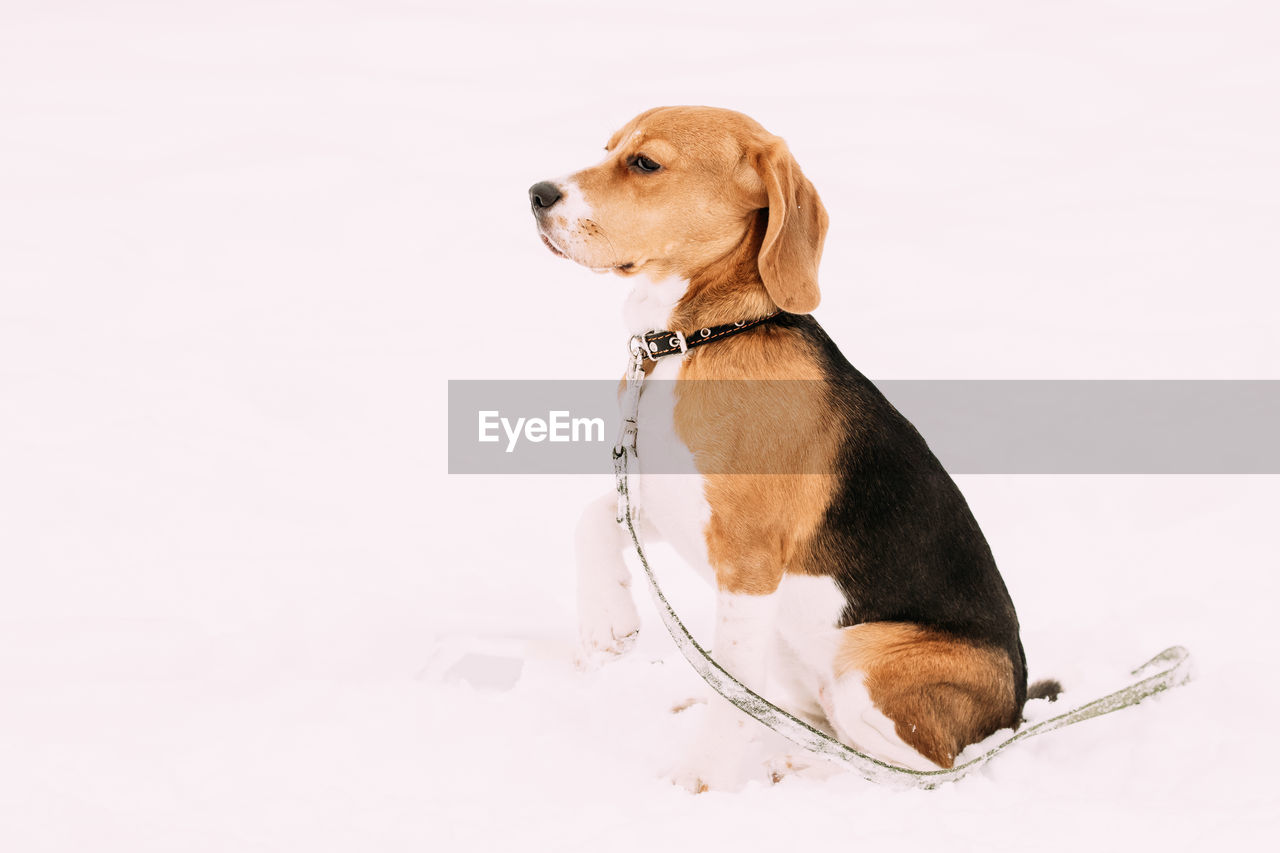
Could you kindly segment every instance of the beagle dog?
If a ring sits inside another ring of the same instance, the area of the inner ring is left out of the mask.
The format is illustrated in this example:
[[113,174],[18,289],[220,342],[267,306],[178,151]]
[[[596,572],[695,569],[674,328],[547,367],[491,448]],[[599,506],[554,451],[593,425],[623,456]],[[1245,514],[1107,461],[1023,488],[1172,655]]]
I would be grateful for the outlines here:
[[[713,655],[724,668],[753,690],[841,741],[884,760],[917,769],[950,768],[961,750],[1000,729],[1018,727],[1026,699],[1057,694],[1054,681],[1028,686],[1016,612],[986,542],[963,496],[917,431],[841,353],[811,314],[819,302],[818,269],[829,216],[784,142],[745,115],[722,109],[681,106],[646,110],[611,136],[602,162],[558,180],[535,183],[529,194],[540,237],[551,253],[629,282],[623,317],[634,335],[664,329],[692,338],[698,331],[736,322],[749,329],[646,363],[647,378],[638,414],[638,471],[631,486],[646,541],[664,540],[716,587]],[[586,508],[577,531],[581,641],[590,653],[617,654],[628,650],[640,625],[622,552],[630,540],[615,521],[616,496],[611,493]],[[737,788],[749,779],[771,777],[764,729],[717,695],[675,781],[694,790]],[[663,476],[645,472],[646,446],[666,439],[690,454],[695,475]],[[767,380],[746,406],[724,390],[735,380]]]

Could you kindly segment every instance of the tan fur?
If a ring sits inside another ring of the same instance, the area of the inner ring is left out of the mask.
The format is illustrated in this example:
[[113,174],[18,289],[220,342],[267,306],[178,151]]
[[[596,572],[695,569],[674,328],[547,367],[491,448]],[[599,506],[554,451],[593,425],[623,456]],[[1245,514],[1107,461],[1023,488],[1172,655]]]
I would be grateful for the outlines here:
[[836,660],[836,677],[855,672],[865,673],[865,686],[875,706],[894,722],[898,737],[941,767],[951,768],[960,750],[1001,728],[1017,726],[1020,714],[1016,706],[1011,662],[1004,652],[957,639],[908,623],[864,623],[845,629]]
[[795,564],[826,509],[837,481],[831,473],[844,427],[832,421],[826,387],[806,343],[790,331],[766,326],[690,353],[678,387],[675,414],[677,434],[688,445],[703,476],[711,516],[706,535],[709,557],[721,589],[734,593],[766,594],[774,591],[787,568]]
[[[551,214],[556,229],[575,234],[575,241],[559,241],[574,260],[586,266],[632,275],[642,271],[657,279],[674,276],[690,281],[738,249],[760,211],[768,210],[768,230],[758,262],[767,304],[798,313],[809,313],[818,304],[817,270],[827,223],[826,211],[784,143],[747,116],[732,111],[703,107],[663,107],[640,114],[611,137],[602,163],[570,176],[593,211],[590,220],[567,222],[563,214]],[[661,172],[641,175],[633,166],[634,157],[643,155],[661,164]]]

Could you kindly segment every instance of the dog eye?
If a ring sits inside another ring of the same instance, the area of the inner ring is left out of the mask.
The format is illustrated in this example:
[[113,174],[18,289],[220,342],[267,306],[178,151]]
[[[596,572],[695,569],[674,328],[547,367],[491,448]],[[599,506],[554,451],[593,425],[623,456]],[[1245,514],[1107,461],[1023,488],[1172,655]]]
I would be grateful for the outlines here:
[[642,172],[649,173],[655,172],[661,169],[661,165],[649,158],[643,155],[637,155],[631,159],[631,165]]

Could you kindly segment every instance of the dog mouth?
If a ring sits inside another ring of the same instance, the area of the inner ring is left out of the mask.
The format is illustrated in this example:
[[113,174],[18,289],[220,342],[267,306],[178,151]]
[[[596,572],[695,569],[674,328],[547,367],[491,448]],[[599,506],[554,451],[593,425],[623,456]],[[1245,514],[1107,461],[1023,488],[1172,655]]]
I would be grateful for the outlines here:
[[553,244],[546,235],[540,232],[539,235],[543,243],[552,253],[558,257],[567,259],[568,255]]
[[[588,264],[581,264],[598,273],[614,272],[629,273],[635,270],[637,266],[637,262],[627,262],[619,264],[601,267],[595,267]],[[546,234],[539,231],[539,237],[546,248],[554,255],[560,258],[572,260],[576,263],[581,263],[572,257],[553,242]]]

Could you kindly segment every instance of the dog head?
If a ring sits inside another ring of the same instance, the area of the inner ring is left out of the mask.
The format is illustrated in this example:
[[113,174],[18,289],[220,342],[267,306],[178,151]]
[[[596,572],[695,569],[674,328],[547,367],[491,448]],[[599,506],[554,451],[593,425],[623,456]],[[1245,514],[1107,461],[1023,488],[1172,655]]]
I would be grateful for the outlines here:
[[[819,302],[817,272],[828,221],[826,210],[781,138],[772,135],[749,117],[729,110],[683,106],[651,109],[632,119],[607,142],[605,159],[595,165],[558,180],[539,182],[529,189],[530,201],[541,239],[552,252],[597,271],[632,276],[643,273],[654,281],[671,278],[688,281],[750,240],[759,240],[755,266],[768,295],[779,308],[792,313],[809,313]],[[762,240],[755,229],[761,215],[768,216]]]

